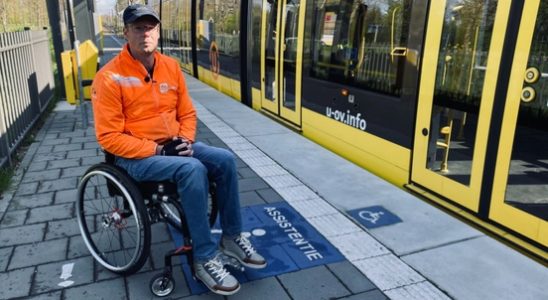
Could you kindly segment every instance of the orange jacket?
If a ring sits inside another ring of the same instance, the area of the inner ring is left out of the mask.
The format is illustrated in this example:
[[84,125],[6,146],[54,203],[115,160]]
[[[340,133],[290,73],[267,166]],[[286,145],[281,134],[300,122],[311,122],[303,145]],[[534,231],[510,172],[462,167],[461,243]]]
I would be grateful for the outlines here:
[[115,155],[127,158],[143,158],[155,155],[157,144],[170,140],[176,135],[194,141],[196,130],[196,113],[189,96],[183,75],[177,62],[173,59],[156,52],[153,78],[150,79],[144,66],[130,55],[126,44],[120,54],[115,57],[96,74],[92,86],[92,102],[94,114],[96,135],[99,144],[107,151]]

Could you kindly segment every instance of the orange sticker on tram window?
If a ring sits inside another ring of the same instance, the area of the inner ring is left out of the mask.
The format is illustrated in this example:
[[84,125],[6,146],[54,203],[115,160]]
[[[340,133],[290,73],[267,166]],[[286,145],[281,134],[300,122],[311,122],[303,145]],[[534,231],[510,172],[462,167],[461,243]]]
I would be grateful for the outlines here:
[[215,41],[212,41],[209,49],[210,69],[212,71],[214,79],[217,79],[220,73],[220,67],[219,54],[218,47]]

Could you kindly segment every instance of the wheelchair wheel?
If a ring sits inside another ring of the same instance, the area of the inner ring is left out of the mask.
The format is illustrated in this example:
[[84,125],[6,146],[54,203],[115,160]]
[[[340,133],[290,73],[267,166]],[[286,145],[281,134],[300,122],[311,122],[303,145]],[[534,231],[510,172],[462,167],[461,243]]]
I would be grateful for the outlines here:
[[106,164],[99,164],[92,166],[85,174],[78,185],[78,193],[77,214],[80,230],[87,248],[95,259],[103,266],[112,272],[125,275],[134,273],[142,267],[149,255],[151,239],[150,234],[150,226],[144,203],[139,190],[127,175],[114,166]]
[[160,297],[164,297],[168,295],[173,291],[174,287],[174,282],[173,278],[162,273],[163,274],[158,274],[153,277],[150,281],[150,289],[152,293],[156,296]]

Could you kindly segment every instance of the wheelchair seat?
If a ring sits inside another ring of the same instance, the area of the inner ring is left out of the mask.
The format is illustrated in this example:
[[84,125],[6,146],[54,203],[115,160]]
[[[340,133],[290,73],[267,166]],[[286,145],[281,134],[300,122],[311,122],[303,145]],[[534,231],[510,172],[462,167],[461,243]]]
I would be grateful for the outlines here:
[[[157,192],[163,195],[168,195],[175,196],[177,193],[177,188],[175,183],[168,181],[144,181],[138,182],[133,179],[125,170],[115,165],[115,156],[107,151],[103,150],[105,157],[105,163],[114,166],[124,173],[130,178],[132,179],[141,192],[143,196],[143,198],[148,199],[154,195]],[[113,192],[112,186],[109,186],[109,192]]]

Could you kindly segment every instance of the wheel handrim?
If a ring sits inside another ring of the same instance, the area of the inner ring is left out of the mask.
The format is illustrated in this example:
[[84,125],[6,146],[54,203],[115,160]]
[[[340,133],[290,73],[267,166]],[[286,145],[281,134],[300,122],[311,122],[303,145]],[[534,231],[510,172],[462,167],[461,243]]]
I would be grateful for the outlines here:
[[[140,256],[142,239],[139,228],[143,226],[137,214],[131,213],[137,210],[132,201],[125,201],[129,206],[129,210],[123,208],[124,202],[121,196],[110,196],[106,190],[106,177],[124,195],[125,199],[131,199],[129,192],[109,173],[98,170],[87,173],[82,179],[78,192],[84,198],[78,207],[78,219],[81,233],[87,248],[95,259],[102,265],[108,269],[116,272],[123,271],[136,263]],[[89,215],[85,213],[90,209],[93,213]],[[96,226],[98,230],[89,230]],[[88,231],[89,235],[84,233]]]

